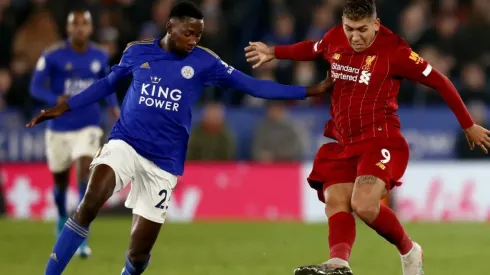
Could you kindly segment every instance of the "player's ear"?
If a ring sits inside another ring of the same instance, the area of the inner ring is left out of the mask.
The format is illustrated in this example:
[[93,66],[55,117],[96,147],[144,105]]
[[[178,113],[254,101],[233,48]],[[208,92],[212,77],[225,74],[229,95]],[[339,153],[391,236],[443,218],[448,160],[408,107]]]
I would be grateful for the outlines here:
[[380,20],[380,18],[376,18],[375,27],[375,31],[379,31],[381,25]]
[[168,21],[166,25],[166,30],[169,35],[172,31],[172,26],[173,28],[171,21]]

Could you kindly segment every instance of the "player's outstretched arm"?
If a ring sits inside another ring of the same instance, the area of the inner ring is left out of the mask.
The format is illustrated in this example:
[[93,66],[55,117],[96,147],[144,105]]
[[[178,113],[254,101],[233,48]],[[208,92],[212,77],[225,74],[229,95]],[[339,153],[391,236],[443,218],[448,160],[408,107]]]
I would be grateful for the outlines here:
[[318,57],[319,53],[318,51],[315,51],[315,45],[318,45],[316,41],[303,41],[298,43],[290,45],[273,46],[269,46],[261,42],[249,42],[249,46],[245,47],[247,62],[254,64],[252,67],[254,69],[259,68],[263,64],[268,62],[274,59],[286,59],[300,61],[310,61],[314,60]]
[[456,116],[467,138],[469,147],[472,151],[477,146],[488,155],[488,148],[490,148],[490,131],[479,125],[475,124],[471,116],[457,90],[451,81],[441,73],[435,69],[433,70],[426,79],[427,80],[420,82],[437,91],[448,105]]
[[457,90],[451,81],[444,75],[433,67],[425,60],[419,56],[408,48],[400,50],[395,63],[396,76],[397,75],[422,84],[437,91],[441,96],[453,112],[458,120],[467,138],[471,151],[477,146],[484,152],[488,153],[488,148],[490,148],[490,131],[479,125],[475,124],[471,116]]
[[115,89],[113,87],[116,82],[120,79],[126,75],[119,73],[118,75],[117,71],[113,71],[106,77],[96,82],[89,87],[85,90],[73,97],[66,101],[63,101],[57,104],[55,107],[43,110],[26,125],[26,127],[32,127],[44,121],[53,119],[62,115],[68,111],[74,109],[86,106],[95,103],[108,96],[109,94],[114,93]]
[[334,84],[329,76],[320,83],[309,87],[279,84],[273,81],[265,80],[259,80],[251,77],[235,69],[224,62],[218,59],[207,79],[205,85],[211,85],[225,87],[230,87],[242,91],[255,97],[267,99],[304,99],[307,97],[319,95],[326,92]]

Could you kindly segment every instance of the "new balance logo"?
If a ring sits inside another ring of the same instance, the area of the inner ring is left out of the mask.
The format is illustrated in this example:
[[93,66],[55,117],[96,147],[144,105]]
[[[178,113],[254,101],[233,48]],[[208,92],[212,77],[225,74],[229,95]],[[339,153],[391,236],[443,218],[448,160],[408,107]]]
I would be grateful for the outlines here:
[[359,83],[367,85],[369,85],[370,80],[371,76],[371,73],[367,71],[362,71],[361,74],[360,78]]
[[149,69],[150,69],[150,66],[148,62],[143,63],[140,67],[140,68]]

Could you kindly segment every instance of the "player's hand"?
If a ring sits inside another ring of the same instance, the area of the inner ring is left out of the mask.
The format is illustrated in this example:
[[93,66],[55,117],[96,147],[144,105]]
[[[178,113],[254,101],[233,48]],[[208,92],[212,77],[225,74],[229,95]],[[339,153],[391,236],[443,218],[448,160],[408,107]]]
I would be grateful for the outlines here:
[[474,124],[474,125],[464,130],[465,135],[467,139],[470,149],[473,150],[477,146],[486,154],[488,154],[488,148],[490,148],[490,131],[480,125]]
[[62,115],[69,110],[69,105],[65,102],[64,102],[60,104],[55,106],[55,107],[44,110],[43,110],[26,125],[26,127],[30,128],[35,126],[35,125],[47,120],[50,120],[58,117]]
[[254,69],[258,68],[263,64],[268,62],[274,59],[275,57],[274,52],[274,48],[270,47],[265,44],[261,42],[249,42],[249,46],[245,47],[245,51],[246,53],[245,55],[247,59],[247,62],[255,64],[251,67]]
[[59,105],[65,102],[69,99],[69,97],[65,95],[60,95],[62,96],[58,96],[57,100],[57,104]]
[[113,108],[109,108],[109,112],[111,116],[117,120],[120,118],[120,109],[117,107],[111,107]]
[[306,95],[307,97],[312,96],[316,96],[327,92],[334,84],[334,79],[332,79],[331,74],[328,70],[327,75],[327,77],[321,82],[318,84],[308,87],[307,88]]

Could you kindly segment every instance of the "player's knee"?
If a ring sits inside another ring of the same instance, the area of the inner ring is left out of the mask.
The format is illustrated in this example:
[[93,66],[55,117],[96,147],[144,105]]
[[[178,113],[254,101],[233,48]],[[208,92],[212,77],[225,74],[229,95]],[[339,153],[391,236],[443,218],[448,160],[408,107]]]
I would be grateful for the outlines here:
[[326,199],[325,206],[325,212],[328,218],[340,212],[348,212],[348,213],[352,212],[352,210],[350,204],[349,198],[348,198],[344,200],[340,199],[334,200],[330,200]]
[[340,212],[348,212],[348,213],[352,212],[351,204],[350,202],[352,194],[352,189],[344,188],[340,189],[332,188],[333,186],[329,188],[324,192],[325,198],[325,212],[328,218]]
[[368,200],[357,197],[353,197],[351,201],[351,205],[353,210],[357,215],[359,218],[366,222],[373,222],[377,215],[378,215],[380,206],[379,205],[379,201],[378,203]]

